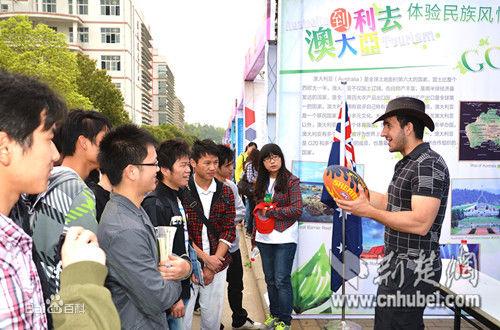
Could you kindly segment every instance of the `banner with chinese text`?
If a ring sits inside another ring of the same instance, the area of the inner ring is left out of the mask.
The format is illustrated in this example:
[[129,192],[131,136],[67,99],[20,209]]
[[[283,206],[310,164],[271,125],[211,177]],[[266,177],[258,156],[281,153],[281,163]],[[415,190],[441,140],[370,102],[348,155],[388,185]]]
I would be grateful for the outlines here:
[[[386,141],[380,135],[381,123],[371,124],[383,112],[389,100],[399,96],[413,96],[423,100],[436,125],[435,132],[426,131],[423,138],[446,160],[451,176],[450,198],[440,240],[444,246],[442,251],[454,250],[455,254],[441,253],[455,261],[463,251],[457,248],[464,238],[471,247],[467,253],[474,255],[479,282],[482,275],[500,286],[500,264],[496,261],[500,245],[500,92],[500,3],[492,1],[391,1],[374,3],[370,1],[282,0],[279,8],[277,142],[283,149],[290,168],[301,179],[304,204],[304,213],[299,228],[299,243],[294,274],[294,311],[299,314],[338,314],[341,308],[334,306],[327,285],[318,287],[315,291],[300,290],[328,277],[328,259],[331,253],[331,211],[319,202],[322,174],[327,162],[339,107],[343,99],[341,81],[347,81],[346,89],[358,170],[371,190],[385,192],[393,175],[394,166],[402,155],[389,153]],[[375,294],[378,261],[383,243],[383,226],[369,219],[363,219],[363,254],[364,276],[348,282],[347,293]],[[347,308],[350,314],[373,314],[373,308]],[[448,269],[443,269],[443,276],[453,280],[456,268],[450,263]],[[449,313],[445,308],[428,310],[425,315]],[[318,263],[320,271],[307,273],[312,263]],[[500,304],[484,307],[500,311]],[[459,285],[474,285],[475,278],[471,280]],[[315,292],[310,298],[307,292]]]

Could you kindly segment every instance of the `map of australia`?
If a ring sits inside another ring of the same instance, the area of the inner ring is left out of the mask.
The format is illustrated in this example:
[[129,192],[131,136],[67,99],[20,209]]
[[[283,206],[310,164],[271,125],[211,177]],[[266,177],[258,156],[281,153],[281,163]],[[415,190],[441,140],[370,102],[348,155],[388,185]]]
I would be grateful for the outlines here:
[[489,111],[480,115],[475,122],[469,124],[465,126],[465,132],[469,141],[471,148],[475,148],[480,146],[484,142],[492,141],[497,147],[500,147],[500,117],[497,113],[498,109],[490,109]]
[[500,102],[460,102],[460,140],[459,156],[460,160],[500,160]]

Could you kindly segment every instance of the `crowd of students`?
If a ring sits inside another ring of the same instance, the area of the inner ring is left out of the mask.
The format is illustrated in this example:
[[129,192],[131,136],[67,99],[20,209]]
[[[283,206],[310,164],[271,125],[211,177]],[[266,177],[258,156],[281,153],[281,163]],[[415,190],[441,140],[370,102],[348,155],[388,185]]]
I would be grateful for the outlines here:
[[[2,266],[0,281],[0,328],[26,329],[64,328],[133,329],[191,329],[195,305],[198,297],[201,313],[201,329],[221,329],[226,280],[233,329],[289,329],[292,309],[291,269],[297,244],[299,219],[302,208],[299,180],[286,169],[283,152],[276,144],[267,144],[259,152],[252,142],[244,156],[237,157],[236,182],[244,175],[254,186],[254,194],[241,197],[233,180],[234,152],[228,147],[209,140],[196,141],[192,147],[179,138],[158,143],[145,129],[130,124],[114,127],[99,111],[67,110],[64,102],[44,84],[32,78],[0,72],[0,254]],[[270,314],[263,324],[253,321],[242,306],[243,272],[237,225],[243,222],[252,241],[260,249],[270,303]],[[156,233],[157,226],[172,226],[176,228],[172,253],[166,260],[160,258]],[[264,210],[259,214],[275,219],[273,232],[262,233],[254,226],[253,211],[255,205],[271,198],[274,208]]]

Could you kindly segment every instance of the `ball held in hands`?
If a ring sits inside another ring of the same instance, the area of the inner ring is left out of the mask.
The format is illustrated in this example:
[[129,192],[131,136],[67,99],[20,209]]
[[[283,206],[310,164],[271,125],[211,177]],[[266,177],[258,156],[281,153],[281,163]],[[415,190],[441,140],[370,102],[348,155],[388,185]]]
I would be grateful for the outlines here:
[[329,194],[335,199],[339,199],[351,201],[357,199],[361,193],[360,186],[364,191],[365,195],[369,200],[369,191],[363,179],[355,172],[344,166],[336,165],[330,165],[324,170],[323,181],[325,186]]

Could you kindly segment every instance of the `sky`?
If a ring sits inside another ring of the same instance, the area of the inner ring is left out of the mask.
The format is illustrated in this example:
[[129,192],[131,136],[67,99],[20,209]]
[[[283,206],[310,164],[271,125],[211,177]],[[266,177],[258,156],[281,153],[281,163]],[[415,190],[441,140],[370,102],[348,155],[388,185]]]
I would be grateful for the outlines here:
[[490,179],[478,178],[476,179],[452,179],[451,185],[452,189],[474,189],[483,190],[487,191],[491,193],[500,194],[500,179],[496,178],[497,179]]
[[158,49],[158,54],[165,57],[175,77],[176,94],[185,105],[185,121],[189,123],[201,123],[227,128],[236,98],[240,98],[243,87],[243,75],[245,55],[251,46],[259,24],[263,21],[265,13],[265,0],[219,0],[215,1],[197,0],[140,0],[135,2],[137,7],[143,12],[146,23],[150,26],[154,47]]

